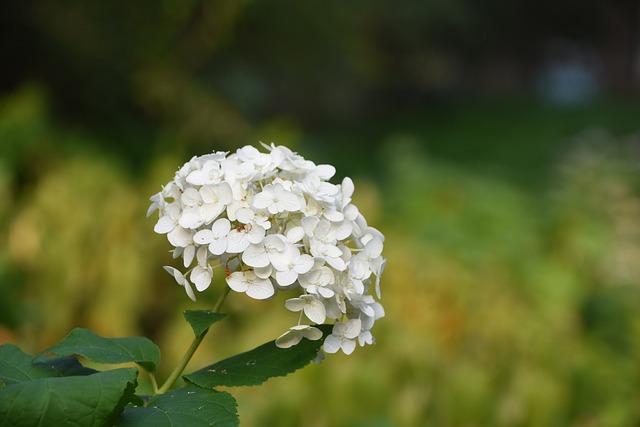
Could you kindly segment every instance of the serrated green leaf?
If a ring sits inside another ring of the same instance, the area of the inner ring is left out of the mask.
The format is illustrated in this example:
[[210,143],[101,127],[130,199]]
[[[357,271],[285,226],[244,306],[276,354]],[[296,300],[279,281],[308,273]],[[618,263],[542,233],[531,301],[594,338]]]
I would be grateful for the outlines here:
[[196,337],[200,337],[213,324],[225,318],[228,314],[214,312],[210,310],[188,310],[184,312],[185,318],[193,330]]
[[305,338],[298,344],[287,349],[279,348],[275,345],[275,340],[251,350],[213,364],[183,377],[187,381],[204,388],[210,389],[220,386],[245,386],[258,385],[273,377],[285,376],[305,366],[316,357],[326,337],[332,331],[332,325],[321,325],[317,327],[323,331],[323,338],[316,341],[311,341]]
[[120,414],[136,387],[137,368],[123,368],[85,376],[36,379],[32,381],[17,383],[0,388],[0,427],[27,426],[58,426],[67,425],[71,426],[94,427],[104,426]]
[[0,382],[8,385],[45,378],[55,377],[78,376],[88,375],[98,372],[94,370],[84,367],[74,357],[63,357],[49,358],[45,361],[33,364],[34,356],[25,353],[15,345],[9,344],[0,345]]
[[46,360],[46,355],[52,354],[63,356],[79,355],[87,358],[97,363],[115,364],[135,362],[146,370],[152,372],[156,371],[160,362],[160,350],[153,342],[144,337],[104,338],[87,329],[81,328],[76,328],[61,341],[37,356],[36,360],[40,362]]
[[145,407],[127,407],[115,423],[115,427],[199,427],[204,426],[227,427],[235,427],[239,425],[236,400],[227,392],[216,392],[203,389],[191,384],[156,397]]

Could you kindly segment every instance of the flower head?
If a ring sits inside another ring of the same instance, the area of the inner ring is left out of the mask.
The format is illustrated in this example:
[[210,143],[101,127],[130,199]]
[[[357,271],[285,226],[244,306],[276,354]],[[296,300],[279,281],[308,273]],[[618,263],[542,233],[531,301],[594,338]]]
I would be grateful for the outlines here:
[[285,302],[287,310],[300,313],[300,321],[276,340],[276,345],[285,348],[295,345],[303,338],[314,340],[322,338],[322,332],[313,326],[300,324],[303,315],[313,323],[335,322],[332,333],[325,340],[324,349],[328,354],[340,350],[349,355],[357,344],[366,345],[374,342],[371,330],[375,321],[384,315],[384,310],[371,293],[379,297],[380,277],[386,262],[382,256],[384,237],[379,231],[369,226],[355,205],[350,202],[355,184],[347,177],[339,185],[329,182],[336,172],[332,165],[317,165],[285,147],[265,144],[266,154],[251,146],[245,146],[234,153],[218,152],[193,158],[177,171],[173,180],[152,197],[148,215],[159,210],[159,218],[154,228],[157,233],[166,235],[173,248],[173,257],[182,259],[186,272],[170,267],[164,267],[185,290],[190,299],[195,300],[194,288],[201,293],[211,285],[216,267],[226,271],[226,284],[233,290],[258,300],[269,299],[277,292],[285,290],[298,294]]

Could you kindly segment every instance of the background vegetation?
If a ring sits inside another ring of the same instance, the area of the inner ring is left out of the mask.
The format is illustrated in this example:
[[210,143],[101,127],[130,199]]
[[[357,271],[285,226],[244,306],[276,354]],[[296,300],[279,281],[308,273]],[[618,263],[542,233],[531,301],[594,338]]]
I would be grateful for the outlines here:
[[[0,208],[0,342],[15,342],[34,353],[56,342],[77,325],[107,336],[145,334],[165,349],[162,367],[167,373],[190,340],[190,331],[181,318],[181,309],[209,308],[223,285],[222,278],[193,305],[160,266],[171,263],[165,239],[153,233],[154,220],[145,218],[148,200],[190,156],[264,141],[287,145],[318,163],[329,162],[356,181],[356,202],[371,223],[385,232],[388,264],[383,280],[383,301],[388,316],[376,324],[377,345],[361,349],[350,356],[335,355],[290,377],[236,393],[243,425],[340,426],[632,426],[640,424],[640,112],[635,64],[638,50],[637,3],[621,1],[448,1],[391,3],[382,0],[305,2],[197,1],[78,2],[14,1],[0,16]],[[291,321],[277,302],[262,304],[236,294],[225,304],[231,318],[215,327],[192,364],[194,368],[275,338]]]

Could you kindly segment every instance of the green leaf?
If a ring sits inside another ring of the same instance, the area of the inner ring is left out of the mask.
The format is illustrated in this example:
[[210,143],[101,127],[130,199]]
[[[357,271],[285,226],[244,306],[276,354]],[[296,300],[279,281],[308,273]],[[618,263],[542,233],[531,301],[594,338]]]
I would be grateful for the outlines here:
[[0,345],[0,381],[7,385],[25,382],[43,378],[90,375],[98,371],[84,367],[74,357],[49,358],[44,362],[33,363],[34,356],[24,353],[21,349],[14,345],[10,344]]
[[210,310],[188,310],[184,312],[185,318],[192,328],[196,337],[199,337],[206,332],[211,325],[225,318],[228,314],[214,312]]
[[252,350],[215,363],[183,377],[188,381],[201,387],[209,389],[220,386],[242,386],[259,385],[271,377],[284,376],[307,365],[318,353],[326,337],[332,331],[332,325],[321,325],[317,326],[323,333],[323,338],[316,341],[311,341],[305,338],[298,344],[286,349],[276,347],[274,340]]
[[36,369],[44,370],[50,373],[49,377],[59,377],[82,376],[91,375],[100,371],[98,371],[84,366],[74,357],[51,357],[34,362],[33,365]]
[[81,328],[76,328],[60,342],[40,354],[35,360],[44,361],[46,355],[53,354],[64,356],[79,355],[87,358],[97,363],[116,364],[122,363],[135,362],[146,370],[152,372],[156,371],[160,362],[160,350],[153,342],[144,337],[104,338],[87,329]]
[[227,427],[235,427],[239,425],[236,401],[231,395],[225,392],[218,392],[207,390],[191,385],[183,387],[158,396],[150,401],[146,407],[127,407],[115,423],[115,427],[199,427],[204,426]]
[[86,376],[36,379],[32,381],[12,384],[0,389],[0,427],[21,426],[56,426],[63,425],[89,427],[97,427],[105,425],[121,413],[134,391],[138,372],[136,368],[122,368]]

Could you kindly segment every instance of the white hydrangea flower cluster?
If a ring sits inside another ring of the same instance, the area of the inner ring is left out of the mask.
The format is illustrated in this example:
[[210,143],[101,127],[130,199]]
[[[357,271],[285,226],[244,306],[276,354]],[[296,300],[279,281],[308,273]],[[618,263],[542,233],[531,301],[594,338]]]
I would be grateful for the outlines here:
[[372,326],[384,313],[382,305],[373,298],[371,287],[380,299],[380,277],[386,262],[382,255],[384,236],[374,228],[370,227],[351,200],[354,189],[353,181],[347,177],[338,186],[327,181],[335,174],[335,167],[328,165],[317,165],[285,147],[261,144],[268,150],[266,154],[251,146],[245,146],[234,153],[218,152],[193,158],[178,170],[173,180],[151,199],[148,215],[159,209],[159,219],[154,229],[157,233],[165,234],[173,247],[173,257],[182,259],[186,272],[168,266],[164,267],[186,291],[187,295],[195,301],[194,288],[201,293],[210,286],[215,268],[225,269],[227,285],[233,290],[261,300],[270,298],[279,290],[294,290],[300,295],[285,302],[287,310],[300,313],[298,324],[279,337],[275,342],[279,347],[288,348],[300,342],[303,337],[315,340],[322,338],[321,330],[302,323],[303,315],[316,325],[335,320],[332,332],[325,340],[324,351],[330,353],[340,351],[349,354],[356,348],[356,341],[362,346],[373,343]]

